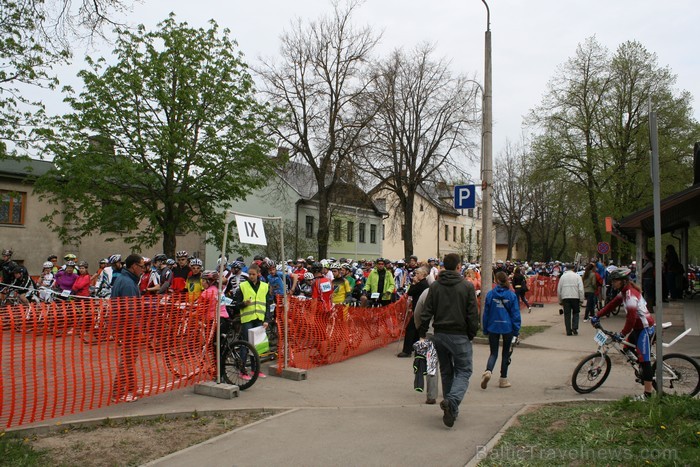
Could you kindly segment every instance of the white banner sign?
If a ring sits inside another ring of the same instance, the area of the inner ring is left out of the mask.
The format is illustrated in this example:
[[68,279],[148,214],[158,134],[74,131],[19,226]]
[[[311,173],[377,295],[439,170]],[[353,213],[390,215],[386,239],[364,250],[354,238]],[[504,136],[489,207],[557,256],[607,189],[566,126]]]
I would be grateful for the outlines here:
[[239,236],[241,243],[261,245],[267,245],[267,243],[262,219],[258,218],[235,215]]

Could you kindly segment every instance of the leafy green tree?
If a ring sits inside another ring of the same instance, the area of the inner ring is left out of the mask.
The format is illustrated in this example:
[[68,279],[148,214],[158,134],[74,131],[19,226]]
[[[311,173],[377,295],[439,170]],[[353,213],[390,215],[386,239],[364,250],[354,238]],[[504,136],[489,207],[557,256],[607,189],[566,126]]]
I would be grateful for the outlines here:
[[650,101],[659,116],[659,138],[663,146],[660,150],[663,194],[669,194],[686,186],[690,182],[692,146],[699,124],[692,118],[691,98],[687,92],[677,92],[674,88],[676,78],[668,68],[659,66],[657,57],[635,41],[624,42],[612,55],[592,37],[577,47],[575,55],[560,68],[550,82],[540,105],[530,112],[528,122],[542,131],[534,139],[532,149],[535,157],[533,169],[561,177],[558,181],[561,186],[572,185],[585,200],[578,210],[586,213],[593,244],[603,240],[603,223],[605,215],[620,216],[638,209],[651,201],[649,182],[648,106]]
[[72,89],[66,89],[66,99],[73,111],[55,122],[55,130],[46,132],[50,140],[47,150],[53,158],[55,169],[38,180],[37,190],[55,205],[55,210],[45,219],[66,243],[94,233],[117,232],[127,242],[139,248],[154,245],[161,238],[164,253],[175,254],[176,235],[191,232],[210,232],[218,238],[223,229],[223,217],[217,211],[231,206],[232,200],[244,197],[249,190],[264,185],[272,170],[270,128],[277,124],[276,114],[255,100],[253,81],[227,29],[222,30],[211,20],[209,29],[195,29],[176,22],[173,13],[155,31],[148,31],[141,25],[134,32],[120,28],[115,50],[116,63],[108,66],[106,59],[87,59],[91,69],[79,72],[85,88],[78,96]]

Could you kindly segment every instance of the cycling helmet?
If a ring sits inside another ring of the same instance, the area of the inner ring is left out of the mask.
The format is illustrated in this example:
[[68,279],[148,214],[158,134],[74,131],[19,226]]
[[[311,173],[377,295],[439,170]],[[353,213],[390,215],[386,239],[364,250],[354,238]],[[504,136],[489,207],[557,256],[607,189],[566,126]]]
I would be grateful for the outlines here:
[[307,280],[312,280],[314,279],[314,275],[310,272],[308,272],[304,274],[304,279]]
[[341,267],[339,263],[332,263],[329,268],[329,269],[334,270],[339,270]]
[[108,262],[111,264],[114,264],[118,262],[121,262],[121,258],[122,259],[120,254],[113,254],[108,258]]
[[274,261],[269,258],[265,258],[264,262],[268,267],[270,269],[275,269],[276,267],[275,261]]
[[241,269],[244,267],[244,263],[242,261],[236,260],[231,263],[231,268],[234,268]]
[[329,260],[323,259],[320,263],[323,269],[324,268],[329,268],[331,264],[331,262]]
[[6,249],[2,250],[2,255],[5,256],[11,256],[13,255],[13,251],[10,249]]
[[176,258],[187,258],[189,255],[187,251],[185,250],[181,250],[176,253]]
[[387,261],[384,258],[380,257],[375,260],[375,264],[381,262],[386,264]]
[[311,273],[313,274],[322,272],[323,267],[321,263],[317,262],[313,262],[309,268]]
[[76,265],[77,264],[73,261],[70,261],[66,262],[65,266],[68,267],[75,267]]
[[53,263],[50,261],[48,261],[43,263],[42,268],[53,268]]
[[147,257],[144,256],[143,259],[145,264],[151,264],[152,261],[151,258]]
[[69,261],[75,260],[77,258],[76,255],[72,254],[73,253],[69,253],[64,256],[64,260]]
[[404,265],[405,263],[406,262],[402,259],[400,259],[396,261],[396,264],[399,265]]
[[202,267],[203,265],[203,264],[202,260],[198,258],[195,258],[190,261],[190,266],[195,266]]
[[78,263],[78,267],[83,267],[87,268],[89,265],[87,261],[81,261]]
[[106,258],[104,258],[99,261],[99,264],[106,264],[110,261]]
[[622,267],[623,268],[618,268],[614,270],[610,273],[610,279],[613,280],[620,279],[625,280],[629,279],[629,276],[631,272],[630,269]]
[[19,273],[23,275],[23,276],[27,276],[28,275],[28,271],[25,266],[20,265],[18,265],[13,268],[13,273]]
[[207,270],[202,273],[202,278],[208,281],[218,281],[219,279],[219,275],[218,271],[212,270]]
[[166,265],[170,266],[174,266],[176,264],[175,260],[171,259],[167,259],[166,261]]
[[340,267],[349,271],[352,269],[350,265],[348,263],[344,263],[340,265]]
[[167,260],[167,256],[166,255],[161,253],[154,256],[153,261],[156,262],[162,262]]
[[306,261],[302,258],[298,258],[300,259],[297,259],[296,263],[298,264],[299,263],[305,264]]

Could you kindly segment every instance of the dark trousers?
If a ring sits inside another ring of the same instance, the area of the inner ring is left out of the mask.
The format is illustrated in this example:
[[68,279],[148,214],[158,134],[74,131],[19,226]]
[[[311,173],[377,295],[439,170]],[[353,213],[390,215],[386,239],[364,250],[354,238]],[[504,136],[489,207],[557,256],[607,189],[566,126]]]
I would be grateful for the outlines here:
[[595,315],[596,296],[595,292],[585,292],[586,302],[586,307],[584,317],[585,320]]
[[501,378],[507,378],[507,375],[509,363],[509,356],[513,335],[511,334],[501,334],[489,333],[488,338],[489,338],[490,354],[487,363],[487,371],[493,371],[498,358],[499,344],[502,335],[503,338],[503,345],[500,375]]
[[413,353],[413,345],[418,339],[418,335],[414,320],[412,315],[408,318],[408,322],[405,331],[405,335],[403,345],[403,352],[409,354]]
[[567,335],[571,335],[574,330],[578,330],[579,325],[579,321],[580,305],[579,299],[563,299],[563,306],[565,325]]

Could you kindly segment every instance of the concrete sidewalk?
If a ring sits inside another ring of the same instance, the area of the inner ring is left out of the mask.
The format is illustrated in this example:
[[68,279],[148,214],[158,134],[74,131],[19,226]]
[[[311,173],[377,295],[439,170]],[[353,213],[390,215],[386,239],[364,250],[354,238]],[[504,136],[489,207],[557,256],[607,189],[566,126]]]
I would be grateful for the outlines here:
[[[254,408],[289,409],[273,417],[239,429],[155,461],[152,465],[188,465],[213,463],[227,465],[413,465],[417,464],[464,465],[525,405],[569,400],[614,399],[640,391],[629,366],[614,362],[610,376],[603,387],[587,397],[576,393],[569,384],[573,370],[580,359],[595,350],[594,331],[590,324],[581,322],[578,336],[566,336],[557,305],[547,305],[523,316],[523,325],[550,325],[549,329],[523,341],[528,345],[515,349],[509,373],[512,388],[498,389],[496,376],[486,391],[478,387],[488,356],[488,346],[474,345],[474,369],[469,390],[460,409],[460,416],[451,430],[443,426],[440,406],[423,404],[426,396],[413,390],[412,359],[397,359],[398,343],[342,363],[310,370],[306,381],[297,382],[271,377],[261,380],[234,400],[221,400],[194,394],[191,388],[51,421],[46,424],[67,423],[91,418],[98,419],[132,416]],[[603,321],[612,331],[622,329],[622,316]],[[683,344],[692,349],[700,347],[700,338],[688,336]]]

